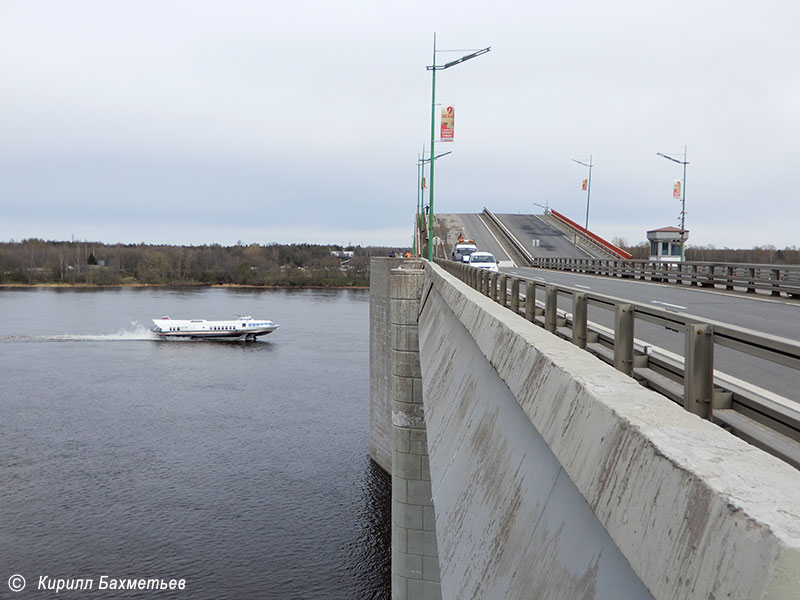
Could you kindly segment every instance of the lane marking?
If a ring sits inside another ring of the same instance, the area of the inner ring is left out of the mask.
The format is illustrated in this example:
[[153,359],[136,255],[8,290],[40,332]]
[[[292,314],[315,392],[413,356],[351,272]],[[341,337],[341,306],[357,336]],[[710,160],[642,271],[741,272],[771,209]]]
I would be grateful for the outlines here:
[[586,286],[578,284],[575,284],[575,287],[584,289],[591,290],[591,288],[590,286]]
[[[717,289],[700,289],[668,283],[662,283],[638,280],[623,280],[612,277],[602,277],[602,280],[623,284],[650,286],[662,288],[670,288],[690,293],[708,295],[715,295],[735,301],[753,301],[798,307],[800,305],[797,300],[782,298],[775,298],[760,294],[746,294],[742,292]],[[561,274],[581,278],[596,280],[600,276],[559,270],[550,270],[554,274]],[[538,272],[546,269],[534,267],[519,267],[520,269]],[[562,282],[563,285],[574,285],[568,282]]]
[[505,247],[501,244],[499,240],[494,234],[483,219],[482,214],[478,213],[476,215],[479,220],[484,226],[488,232],[492,237],[495,241],[500,249],[506,256],[512,264],[513,269],[518,267],[509,254]]
[[687,309],[687,307],[668,303],[655,300],[651,300],[651,303],[662,305],[667,307],[685,310]]

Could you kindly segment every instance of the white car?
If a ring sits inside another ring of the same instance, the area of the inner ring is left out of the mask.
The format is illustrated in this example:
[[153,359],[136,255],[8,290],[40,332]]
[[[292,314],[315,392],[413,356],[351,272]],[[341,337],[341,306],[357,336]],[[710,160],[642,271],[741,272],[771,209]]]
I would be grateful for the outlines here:
[[487,269],[494,272],[499,272],[498,263],[495,258],[491,253],[482,251],[477,251],[470,254],[468,262],[470,266],[478,268]]
[[455,244],[451,255],[453,260],[460,262],[468,262],[468,258],[470,254],[477,250],[477,246],[471,241],[461,241]]

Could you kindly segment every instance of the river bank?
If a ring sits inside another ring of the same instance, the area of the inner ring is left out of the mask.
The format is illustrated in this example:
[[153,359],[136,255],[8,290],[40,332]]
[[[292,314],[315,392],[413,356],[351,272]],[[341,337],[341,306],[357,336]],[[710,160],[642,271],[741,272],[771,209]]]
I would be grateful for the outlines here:
[[0,283],[0,289],[33,288],[78,289],[140,288],[171,289],[183,288],[192,289],[212,288],[233,289],[259,289],[268,290],[291,289],[344,289],[369,290],[369,285],[264,285],[242,284],[219,284],[205,283],[183,284],[163,284],[141,283],[134,283],[99,284],[77,283],[35,283],[31,284],[15,283]]

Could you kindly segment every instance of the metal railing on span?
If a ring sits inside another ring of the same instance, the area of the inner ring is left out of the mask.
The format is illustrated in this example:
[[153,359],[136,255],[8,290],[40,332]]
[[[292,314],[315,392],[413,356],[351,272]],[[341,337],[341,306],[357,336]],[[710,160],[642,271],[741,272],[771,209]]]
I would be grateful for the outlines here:
[[[800,468],[800,405],[797,401],[747,383],[714,369],[715,357],[723,347],[748,357],[787,367],[794,376],[800,372],[800,342],[660,308],[573,288],[490,271],[444,260],[436,263],[468,285],[524,318],[592,353],[642,384],[680,404],[687,410],[722,426],[736,435]],[[684,355],[680,356],[634,338],[635,320],[661,325],[670,332],[684,332]],[[608,328],[589,321],[588,310],[590,306],[608,311],[613,315],[613,327]],[[571,311],[559,310],[559,299],[570,304]]]
[[563,226],[581,236],[587,241],[602,251],[604,255],[609,254],[617,258],[624,259],[632,259],[632,255],[623,249],[605,240],[599,236],[576,223],[562,214],[555,210],[550,210],[549,214]]
[[530,266],[541,268],[577,272],[595,275],[713,288],[743,291],[750,293],[766,292],[773,296],[785,296],[793,298],[800,298],[800,266],[725,263],[711,262],[693,262],[572,258],[548,258],[542,257],[531,260]]

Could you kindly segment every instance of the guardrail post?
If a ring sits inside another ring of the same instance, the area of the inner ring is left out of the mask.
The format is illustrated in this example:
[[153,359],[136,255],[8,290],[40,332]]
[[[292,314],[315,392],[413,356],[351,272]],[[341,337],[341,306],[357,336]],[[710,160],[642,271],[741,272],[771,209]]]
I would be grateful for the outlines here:
[[497,302],[497,277],[495,273],[491,272],[489,274],[489,296],[493,301]]
[[727,277],[726,286],[726,290],[733,290],[734,288],[733,282],[734,278],[734,268],[731,266],[726,266],[726,279]]
[[709,276],[708,287],[715,288],[717,281],[718,269],[717,269],[719,265],[712,265],[709,269]]
[[553,285],[545,285],[545,329],[552,333],[556,333],[557,321],[557,288]]
[[756,269],[751,267],[752,268],[748,268],[748,272],[747,293],[756,293],[755,278],[756,280]]
[[617,304],[615,308],[614,358],[614,365],[616,369],[628,375],[632,375],[633,365],[634,321],[634,313],[632,305],[628,304]]
[[531,281],[526,281],[525,302],[525,316],[526,320],[533,322],[535,318],[535,298],[536,294],[535,290],[536,288],[535,283]]
[[771,274],[771,279],[772,287],[771,296],[780,296],[780,291],[776,288],[779,284],[780,278],[780,269],[772,269]]
[[660,262],[653,265],[653,271],[651,275],[651,280],[654,281],[659,281],[659,282],[663,280],[662,273],[663,275],[663,267],[664,263]]
[[520,282],[518,278],[514,277],[511,280],[511,309],[515,314],[519,314],[519,294]]
[[573,343],[583,349],[586,349],[587,339],[587,301],[585,292],[580,292],[573,295],[573,315],[572,338]]
[[700,270],[698,266],[696,265],[692,265],[692,280],[690,284],[688,285],[694,285],[699,286],[700,284]]
[[710,418],[713,389],[713,326],[705,324],[694,324],[686,326],[685,343],[684,386],[684,408],[689,411],[704,418]]
[[499,274],[499,296],[498,301],[503,307],[507,306],[507,274]]

